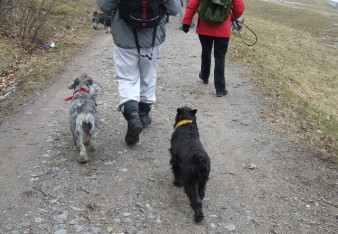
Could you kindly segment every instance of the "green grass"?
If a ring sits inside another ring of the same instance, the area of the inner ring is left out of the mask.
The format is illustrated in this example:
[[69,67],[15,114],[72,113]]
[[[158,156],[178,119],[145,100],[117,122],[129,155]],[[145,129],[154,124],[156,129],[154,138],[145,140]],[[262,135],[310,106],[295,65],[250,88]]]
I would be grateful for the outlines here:
[[[268,105],[264,113],[265,117],[277,127],[298,140],[302,141],[312,148],[322,153],[323,158],[338,162],[338,111],[337,107],[338,95],[338,49],[332,46],[338,39],[338,9],[332,9],[322,1],[315,8],[312,4],[318,1],[301,1],[307,6],[299,5],[284,5],[272,2],[256,0],[246,0],[245,22],[258,35],[258,43],[252,47],[245,46],[235,33],[231,41],[231,47],[236,47],[236,53],[228,53],[229,59],[242,65],[251,67],[254,72],[250,74],[253,81],[259,84],[260,90]],[[247,30],[244,35],[249,35]]]

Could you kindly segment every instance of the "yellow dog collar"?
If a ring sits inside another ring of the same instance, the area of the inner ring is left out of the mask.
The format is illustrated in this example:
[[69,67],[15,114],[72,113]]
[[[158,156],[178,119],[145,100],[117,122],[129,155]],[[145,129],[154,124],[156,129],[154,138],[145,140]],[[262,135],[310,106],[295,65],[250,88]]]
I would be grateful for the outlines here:
[[175,126],[175,129],[178,127],[188,123],[192,123],[194,121],[190,120],[183,120],[179,121]]

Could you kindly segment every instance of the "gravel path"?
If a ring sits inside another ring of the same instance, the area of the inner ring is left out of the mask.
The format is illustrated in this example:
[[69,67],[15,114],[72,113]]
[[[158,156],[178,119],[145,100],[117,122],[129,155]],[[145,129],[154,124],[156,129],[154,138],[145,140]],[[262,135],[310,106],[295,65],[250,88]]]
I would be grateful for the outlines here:
[[[274,131],[260,117],[260,111],[264,103],[253,94],[253,86],[243,74],[246,70],[227,63],[226,78],[229,94],[221,98],[216,97],[212,80],[206,87],[198,78],[200,59],[200,45],[194,30],[186,34],[178,30],[178,17],[171,17],[167,27],[168,37],[163,47],[159,65],[157,95],[157,101],[152,111],[153,122],[150,128],[145,129],[140,136],[140,143],[132,147],[127,146],[124,141],[126,123],[121,113],[114,111],[118,100],[117,86],[113,80],[114,70],[112,59],[113,39],[102,30],[98,30],[96,39],[91,45],[67,63],[55,84],[37,95],[35,103],[27,104],[22,113],[6,120],[0,127],[0,233],[53,233],[57,234],[76,233],[227,233],[259,234],[270,233],[314,233],[338,233],[338,168],[319,160],[314,153]],[[197,120],[202,142],[211,159],[212,167],[203,205],[206,218],[201,224],[194,224],[193,213],[183,189],[174,187],[172,183],[173,178],[169,163],[170,155],[168,150],[177,108],[184,105],[198,109]],[[73,144],[68,121],[69,103],[62,100],[71,94],[67,87],[75,77],[85,72],[102,84],[105,90],[98,107],[102,122],[101,131],[99,135],[100,147],[96,152],[90,154],[90,162],[83,165],[76,162],[76,151]]]

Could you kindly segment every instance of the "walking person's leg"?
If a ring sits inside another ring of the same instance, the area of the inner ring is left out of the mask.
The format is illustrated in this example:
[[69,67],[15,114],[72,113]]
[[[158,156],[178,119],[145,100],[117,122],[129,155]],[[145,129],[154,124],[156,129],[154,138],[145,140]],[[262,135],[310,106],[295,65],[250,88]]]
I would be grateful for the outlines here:
[[141,58],[139,63],[140,65],[140,96],[139,109],[140,117],[142,124],[143,128],[147,127],[151,122],[151,118],[149,114],[151,109],[151,105],[156,101],[155,89],[156,89],[157,65],[159,55],[160,51],[160,46],[156,46],[152,49],[153,48],[142,49],[141,53],[146,54],[153,53],[152,60],[150,60],[147,58]]
[[137,49],[125,49],[117,47],[114,50],[113,56],[115,67],[115,73],[116,71],[115,79],[118,85],[120,101],[117,107],[117,111],[122,111],[123,115],[128,123],[128,127],[127,132],[125,137],[125,141],[129,144],[134,144],[139,141],[139,135],[142,130],[142,124],[140,120],[138,107],[138,103],[140,99],[140,84],[139,61],[139,55]]
[[129,101],[134,101],[138,102],[140,99],[140,84],[139,61],[139,52],[135,49],[126,49],[118,47],[115,47],[113,54],[113,58],[115,67],[115,80],[118,85],[119,96],[120,100],[116,110],[121,111],[122,106]]
[[229,38],[216,38],[215,36],[214,41],[214,56],[215,60],[214,77],[214,83],[216,91],[216,95],[219,97],[223,96],[227,94],[227,91],[225,83],[225,73],[224,75],[225,67],[225,57],[227,50],[228,46]]
[[204,84],[208,84],[209,74],[210,76],[211,59],[211,55],[213,43],[213,38],[209,36],[199,35],[199,39],[201,44],[202,49],[201,56],[201,69],[199,74],[199,78],[202,80]]

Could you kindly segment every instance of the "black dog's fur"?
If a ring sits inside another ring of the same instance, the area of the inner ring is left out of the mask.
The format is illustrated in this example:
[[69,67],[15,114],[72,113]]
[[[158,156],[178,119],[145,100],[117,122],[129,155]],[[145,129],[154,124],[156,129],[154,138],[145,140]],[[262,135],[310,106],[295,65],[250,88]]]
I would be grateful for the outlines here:
[[[202,209],[202,200],[204,197],[206,184],[209,178],[210,166],[210,159],[203,147],[199,138],[199,134],[196,119],[196,114],[197,110],[187,107],[177,108],[176,120],[174,125],[175,129],[171,138],[171,146],[170,150],[171,156],[170,162],[174,178],[174,186],[184,186],[185,192],[189,198],[191,207],[194,211],[194,218],[195,222],[199,222],[203,220],[204,216]],[[182,121],[189,120],[185,122],[180,122]],[[179,124],[184,123],[183,126]]]
[[98,24],[102,24],[104,27],[106,31],[106,33],[108,33],[110,28],[111,28],[111,22],[112,16],[110,14],[106,13],[99,13],[95,11],[92,16],[93,28],[97,30]]

